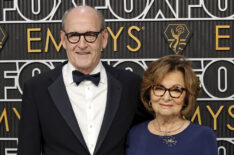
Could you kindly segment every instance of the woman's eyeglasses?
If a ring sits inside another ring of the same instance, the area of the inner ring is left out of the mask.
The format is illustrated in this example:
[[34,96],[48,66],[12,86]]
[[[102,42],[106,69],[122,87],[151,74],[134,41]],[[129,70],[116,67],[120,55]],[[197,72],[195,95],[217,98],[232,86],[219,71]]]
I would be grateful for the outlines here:
[[166,92],[167,91],[168,91],[170,96],[173,98],[178,98],[182,95],[183,91],[187,90],[185,89],[187,88],[183,88],[182,86],[177,85],[170,88],[168,88],[168,89],[161,85],[154,85],[150,88],[152,89],[155,96],[162,97]]

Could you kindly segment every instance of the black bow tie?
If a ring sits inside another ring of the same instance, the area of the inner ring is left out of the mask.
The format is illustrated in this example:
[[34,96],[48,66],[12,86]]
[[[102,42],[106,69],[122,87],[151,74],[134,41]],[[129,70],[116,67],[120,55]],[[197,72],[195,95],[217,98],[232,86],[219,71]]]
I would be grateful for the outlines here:
[[98,86],[100,79],[100,72],[95,74],[89,75],[89,74],[87,75],[80,72],[76,70],[75,69],[72,73],[74,82],[78,85],[84,80],[88,80],[92,82],[97,86]]

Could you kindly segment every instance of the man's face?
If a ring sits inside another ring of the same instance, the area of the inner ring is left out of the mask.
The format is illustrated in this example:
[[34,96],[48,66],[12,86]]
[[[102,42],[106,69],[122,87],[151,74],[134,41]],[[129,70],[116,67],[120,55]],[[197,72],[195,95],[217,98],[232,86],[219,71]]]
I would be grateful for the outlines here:
[[97,37],[96,41],[92,43],[87,43],[84,37],[85,36],[80,36],[80,38],[79,42],[74,44],[70,43],[66,37],[65,33],[75,32],[80,33],[85,33],[91,31],[98,32],[101,30],[100,21],[98,17],[96,12],[90,8],[84,7],[79,7],[81,8],[76,8],[70,12],[67,16],[65,23],[65,31],[61,31],[61,39],[64,49],[66,50],[68,59],[75,68],[80,71],[86,74],[89,74],[98,64],[100,60],[101,51],[106,47],[108,38],[108,34],[106,30],[102,31]]

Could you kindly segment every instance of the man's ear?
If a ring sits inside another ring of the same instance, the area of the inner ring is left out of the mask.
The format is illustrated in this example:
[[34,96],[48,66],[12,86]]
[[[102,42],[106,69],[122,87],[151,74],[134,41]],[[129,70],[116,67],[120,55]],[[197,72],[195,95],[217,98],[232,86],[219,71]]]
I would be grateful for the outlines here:
[[65,32],[61,30],[60,33],[61,44],[62,43],[64,49],[66,49],[66,45],[65,41],[66,39]]
[[102,33],[102,48],[105,49],[107,45],[108,41],[108,37],[109,35],[107,29],[104,29]]

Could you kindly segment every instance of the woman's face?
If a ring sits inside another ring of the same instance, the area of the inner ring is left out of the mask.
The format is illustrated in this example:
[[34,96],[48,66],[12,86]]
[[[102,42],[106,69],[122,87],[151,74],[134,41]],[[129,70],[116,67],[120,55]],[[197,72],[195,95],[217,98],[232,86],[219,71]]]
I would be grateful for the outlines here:
[[[178,71],[173,71],[168,73],[167,73],[162,80],[160,84],[155,87],[152,88],[150,92],[150,97],[152,105],[152,107],[154,111],[157,116],[161,115],[162,116],[180,116],[180,113],[182,108],[184,104],[184,100],[187,92],[181,89],[185,88],[184,76],[182,72]],[[168,90],[163,94],[165,95],[162,95],[165,90]],[[177,97],[179,98],[174,98],[171,96]],[[170,93],[169,95],[169,90],[166,89],[170,89]]]

